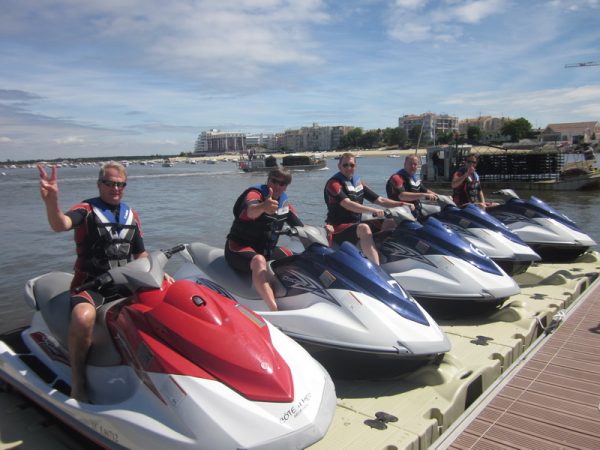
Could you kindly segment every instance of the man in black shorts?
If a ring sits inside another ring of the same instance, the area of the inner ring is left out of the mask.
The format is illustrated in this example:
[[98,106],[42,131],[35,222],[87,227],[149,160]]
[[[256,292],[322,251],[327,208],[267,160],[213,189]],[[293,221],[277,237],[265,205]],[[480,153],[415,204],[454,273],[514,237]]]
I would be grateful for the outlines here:
[[[384,210],[363,205],[364,199],[384,207],[394,207],[407,205],[414,210],[414,205],[399,201],[393,200],[380,196],[372,190],[355,174],[356,164],[355,156],[351,153],[344,153],[339,157],[338,167],[339,171],[327,181],[324,191],[324,197],[328,210],[326,224],[333,226],[333,241],[339,244],[346,240],[354,244],[358,243],[362,252],[372,262],[379,265],[379,257],[373,239],[373,231],[380,231],[376,228],[381,225],[381,221],[377,222],[361,223],[361,213],[370,213],[379,218],[384,218]],[[381,231],[395,227],[394,221],[384,221]]]
[[268,281],[268,272],[267,261],[284,257],[293,254],[289,249],[277,246],[278,234],[285,222],[292,226],[303,226],[293,207],[289,202],[286,190],[292,179],[290,171],[277,168],[269,172],[266,184],[249,187],[238,197],[233,208],[234,220],[227,238],[225,246],[225,258],[229,265],[240,272],[251,273],[254,286],[271,311],[277,311],[277,306],[272,288]]
[[[53,166],[49,178],[44,165],[39,165],[41,197],[45,204],[49,224],[54,231],[59,232],[73,229],[77,254],[74,277],[71,285],[73,289],[114,267],[126,264],[129,260],[148,256],[144,246],[141,222],[136,212],[121,201],[127,184],[127,174],[124,166],[115,162],[108,162],[100,169],[97,185],[100,195],[72,206],[65,214],[60,210],[58,199],[59,192],[56,166]],[[71,316],[68,341],[69,353],[72,374],[71,397],[79,401],[87,402],[85,374],[85,363],[92,340],[92,334],[96,316],[96,309],[106,301],[118,298],[119,294],[113,287],[97,291],[90,290],[71,295]]]

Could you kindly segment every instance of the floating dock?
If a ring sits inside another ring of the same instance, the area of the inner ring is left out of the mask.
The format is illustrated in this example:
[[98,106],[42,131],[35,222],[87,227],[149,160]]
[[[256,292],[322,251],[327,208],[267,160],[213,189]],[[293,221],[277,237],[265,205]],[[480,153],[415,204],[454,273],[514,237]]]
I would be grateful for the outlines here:
[[[600,254],[591,251],[570,264],[538,264],[515,278],[521,287],[521,294],[510,298],[501,308],[486,314],[465,314],[464,318],[436,319],[451,341],[452,349],[439,365],[429,365],[407,374],[389,379],[365,380],[335,380],[338,401],[334,420],[326,436],[310,449],[387,450],[441,448],[600,448],[600,281],[596,281],[600,272]],[[88,441],[74,435],[57,421],[17,394],[0,392],[0,450],[15,448],[32,449],[93,448]]]

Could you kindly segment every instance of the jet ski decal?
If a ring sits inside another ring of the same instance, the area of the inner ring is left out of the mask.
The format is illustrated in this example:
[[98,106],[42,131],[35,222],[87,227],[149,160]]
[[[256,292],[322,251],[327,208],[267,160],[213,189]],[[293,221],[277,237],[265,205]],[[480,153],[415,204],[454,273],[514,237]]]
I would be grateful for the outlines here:
[[388,258],[388,261],[394,261],[407,258],[416,260],[431,266],[434,266],[424,255],[418,252],[422,250],[426,251],[428,249],[423,246],[420,241],[417,245],[418,251],[405,247],[398,243],[390,240],[385,242],[384,243],[381,248],[382,253]]
[[298,295],[302,293],[311,293],[339,306],[339,304],[329,292],[311,278],[301,273],[294,270],[287,270],[278,272],[278,276],[288,290],[288,296],[295,295],[294,290],[300,291]]
[[232,300],[237,301],[229,292],[220,285],[212,281],[205,278],[196,278],[195,283],[199,285],[205,286],[210,289]]
[[534,223],[534,221],[529,219],[532,218],[519,214],[515,214],[507,212],[495,213],[495,217],[503,222],[503,223],[508,224],[520,222],[529,222]]
[[49,339],[47,335],[41,332],[36,332],[31,334],[32,339],[36,342],[39,347],[53,360],[64,363],[66,365],[70,365],[69,359],[67,354],[62,351],[56,344],[53,340]]

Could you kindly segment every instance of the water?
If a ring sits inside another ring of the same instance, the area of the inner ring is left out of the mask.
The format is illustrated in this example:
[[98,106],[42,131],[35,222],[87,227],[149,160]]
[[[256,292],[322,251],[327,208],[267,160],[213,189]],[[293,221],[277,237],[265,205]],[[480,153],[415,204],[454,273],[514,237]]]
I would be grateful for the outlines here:
[[[206,164],[190,165],[181,163],[171,168],[131,165],[128,170],[129,178],[124,200],[138,211],[142,220],[146,246],[149,251],[170,247],[180,242],[201,241],[217,246],[223,245],[233,217],[232,206],[238,195],[249,185],[264,183],[266,174],[248,174],[239,172],[234,162],[220,162],[213,165]],[[0,175],[0,207],[6,216],[0,223],[3,254],[0,265],[0,333],[25,325],[30,321],[31,313],[22,300],[24,283],[30,278],[51,271],[71,271],[75,253],[72,232],[55,233],[50,230],[40,195],[37,169],[3,169],[4,175]],[[325,181],[337,171],[336,161],[329,159],[328,168],[320,171],[295,172],[288,193],[300,216],[306,224],[323,225],[325,216],[323,189]],[[582,192],[547,192],[535,194],[572,218],[599,243],[600,230],[596,225],[600,219],[600,197],[597,191]],[[81,200],[97,195],[96,180],[99,167],[59,168],[60,205],[64,209]],[[385,183],[390,175],[402,166],[403,158],[363,157],[358,160],[358,173],[378,194],[385,194]],[[530,196],[529,192],[518,192],[521,197]]]

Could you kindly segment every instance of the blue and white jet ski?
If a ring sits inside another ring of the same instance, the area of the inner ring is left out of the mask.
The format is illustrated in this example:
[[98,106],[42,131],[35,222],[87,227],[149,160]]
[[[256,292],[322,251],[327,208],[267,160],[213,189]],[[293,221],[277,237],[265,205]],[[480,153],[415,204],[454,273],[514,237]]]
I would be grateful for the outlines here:
[[304,252],[279,260],[270,262],[271,280],[279,310],[275,312],[269,310],[252,285],[251,276],[234,271],[225,261],[223,249],[200,243],[186,244],[190,264],[184,265],[174,274],[176,279],[189,279],[209,287],[257,312],[289,336],[303,344],[313,353],[332,352],[337,356],[344,354],[352,359],[393,359],[404,365],[410,362],[427,362],[438,358],[450,349],[450,344],[445,334],[423,308],[392,278],[365,258],[353,244],[345,243],[337,250],[329,249],[323,230],[313,226],[292,227],[284,231],[299,238],[305,248]]
[[[519,293],[520,289],[516,282],[482,251],[463,239],[437,219],[432,217],[423,224],[419,223],[407,208],[398,207],[388,210],[388,216],[396,221],[397,227],[391,232],[382,232],[375,240],[380,256],[381,268],[387,272],[413,296],[419,301],[434,302],[447,302],[452,301],[500,304],[509,297]],[[363,220],[373,220],[367,215],[363,215]]]
[[437,205],[426,203],[421,204],[419,220],[423,223],[433,217],[441,221],[444,225],[452,230],[465,240],[481,250],[510,275],[514,275],[525,272],[532,263],[540,261],[541,257],[516,234],[500,221],[482,209],[471,204],[459,209],[449,196],[439,195]]
[[566,261],[571,260],[579,256],[597,243],[582,230],[569,218],[535,196],[531,196],[529,200],[523,200],[511,189],[504,189],[494,193],[505,196],[505,202],[487,209],[488,213],[502,222],[538,253],[546,261]]

